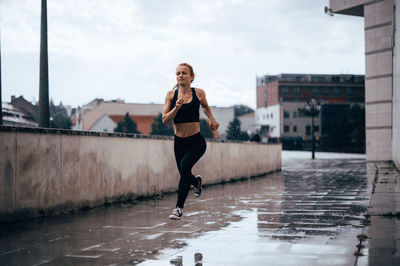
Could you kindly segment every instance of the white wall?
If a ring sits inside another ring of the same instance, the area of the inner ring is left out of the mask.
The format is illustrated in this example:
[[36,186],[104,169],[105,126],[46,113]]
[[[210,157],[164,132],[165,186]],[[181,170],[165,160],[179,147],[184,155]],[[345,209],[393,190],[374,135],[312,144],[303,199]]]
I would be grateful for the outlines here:
[[[221,107],[216,107],[212,106],[211,108],[214,116],[219,123],[220,125],[218,129],[218,131],[219,135],[223,137],[226,135],[226,131],[230,122],[234,119],[234,108],[232,107],[225,107],[227,108]],[[205,119],[207,118],[203,112],[201,107],[200,110],[200,117],[201,119]]]
[[269,134],[270,137],[280,137],[281,134],[280,129],[280,105],[275,105],[267,107],[261,108],[256,109],[255,116],[256,125],[258,126],[269,125],[270,129]]
[[90,131],[101,132],[113,132],[117,125],[108,115],[103,115],[90,129]]
[[255,133],[256,128],[255,117],[255,113],[251,113],[253,114],[249,114],[243,115],[239,117],[238,118],[241,123],[241,131],[247,132],[249,135],[253,133]]

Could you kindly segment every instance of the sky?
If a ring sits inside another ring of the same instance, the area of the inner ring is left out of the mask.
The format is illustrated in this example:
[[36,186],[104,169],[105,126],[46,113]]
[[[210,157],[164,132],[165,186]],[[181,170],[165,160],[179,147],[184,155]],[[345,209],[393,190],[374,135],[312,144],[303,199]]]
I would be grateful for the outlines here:
[[[99,97],[105,100],[121,99],[128,103],[164,103],[166,94],[175,84],[175,69],[179,63],[186,62],[192,65],[196,76],[192,86],[205,90],[209,104],[213,106],[224,107],[241,104],[256,108],[256,76],[275,75],[283,73],[338,74],[365,74],[363,17],[338,15],[329,16],[324,13],[324,7],[329,5],[329,0],[118,0],[47,0],[49,67],[49,94],[54,103],[79,107]],[[2,102],[10,102],[11,96],[22,97],[35,103],[39,97],[40,13],[40,0],[1,0],[1,42]]]

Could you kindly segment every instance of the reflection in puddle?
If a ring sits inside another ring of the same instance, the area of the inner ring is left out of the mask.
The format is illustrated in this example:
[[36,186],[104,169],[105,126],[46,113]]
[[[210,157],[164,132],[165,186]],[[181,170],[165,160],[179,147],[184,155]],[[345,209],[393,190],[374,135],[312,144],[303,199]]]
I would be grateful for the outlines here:
[[[285,240],[295,240],[309,236],[323,235],[328,236],[335,235],[340,227],[352,226],[357,227],[363,227],[362,223],[365,219],[362,215],[366,213],[368,200],[365,196],[368,187],[365,162],[361,161],[356,164],[343,164],[339,160],[325,161],[305,161],[302,170],[315,173],[309,176],[299,171],[298,167],[294,168],[286,167],[283,173],[283,190],[280,196],[264,202],[264,204],[256,203],[258,221],[257,225],[260,235],[268,236],[274,239]],[[352,174],[345,174],[349,170]]]

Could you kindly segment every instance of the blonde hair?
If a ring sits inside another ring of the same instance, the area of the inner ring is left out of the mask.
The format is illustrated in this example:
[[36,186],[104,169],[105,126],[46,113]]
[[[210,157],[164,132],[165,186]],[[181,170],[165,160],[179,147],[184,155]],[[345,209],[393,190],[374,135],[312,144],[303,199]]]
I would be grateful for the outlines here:
[[[181,63],[176,67],[183,66],[188,67],[190,72],[191,76],[193,76],[193,80],[190,82],[193,82],[195,75],[193,69],[193,68],[190,64],[186,63]],[[178,84],[177,84],[171,89],[173,90],[177,88],[178,86]]]

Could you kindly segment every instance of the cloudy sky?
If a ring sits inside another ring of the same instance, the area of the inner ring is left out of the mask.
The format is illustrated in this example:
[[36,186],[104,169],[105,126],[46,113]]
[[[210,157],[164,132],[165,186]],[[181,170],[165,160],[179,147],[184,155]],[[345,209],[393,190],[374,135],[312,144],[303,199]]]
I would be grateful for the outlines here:
[[[364,74],[364,51],[363,18],[338,15],[329,16],[324,13],[324,7],[330,4],[327,0],[125,0],[48,0],[49,76],[50,97],[57,104],[61,101],[64,105],[81,106],[96,98],[108,100],[119,98],[132,103],[164,103],[165,93],[175,85],[175,67],[183,61],[193,65],[196,76],[193,86],[205,89],[210,106],[230,106],[236,104],[245,104],[255,108],[255,81],[257,75],[288,73],[355,74]],[[40,0],[1,0],[2,101],[9,102],[11,95],[22,96],[31,101],[39,98]]]

